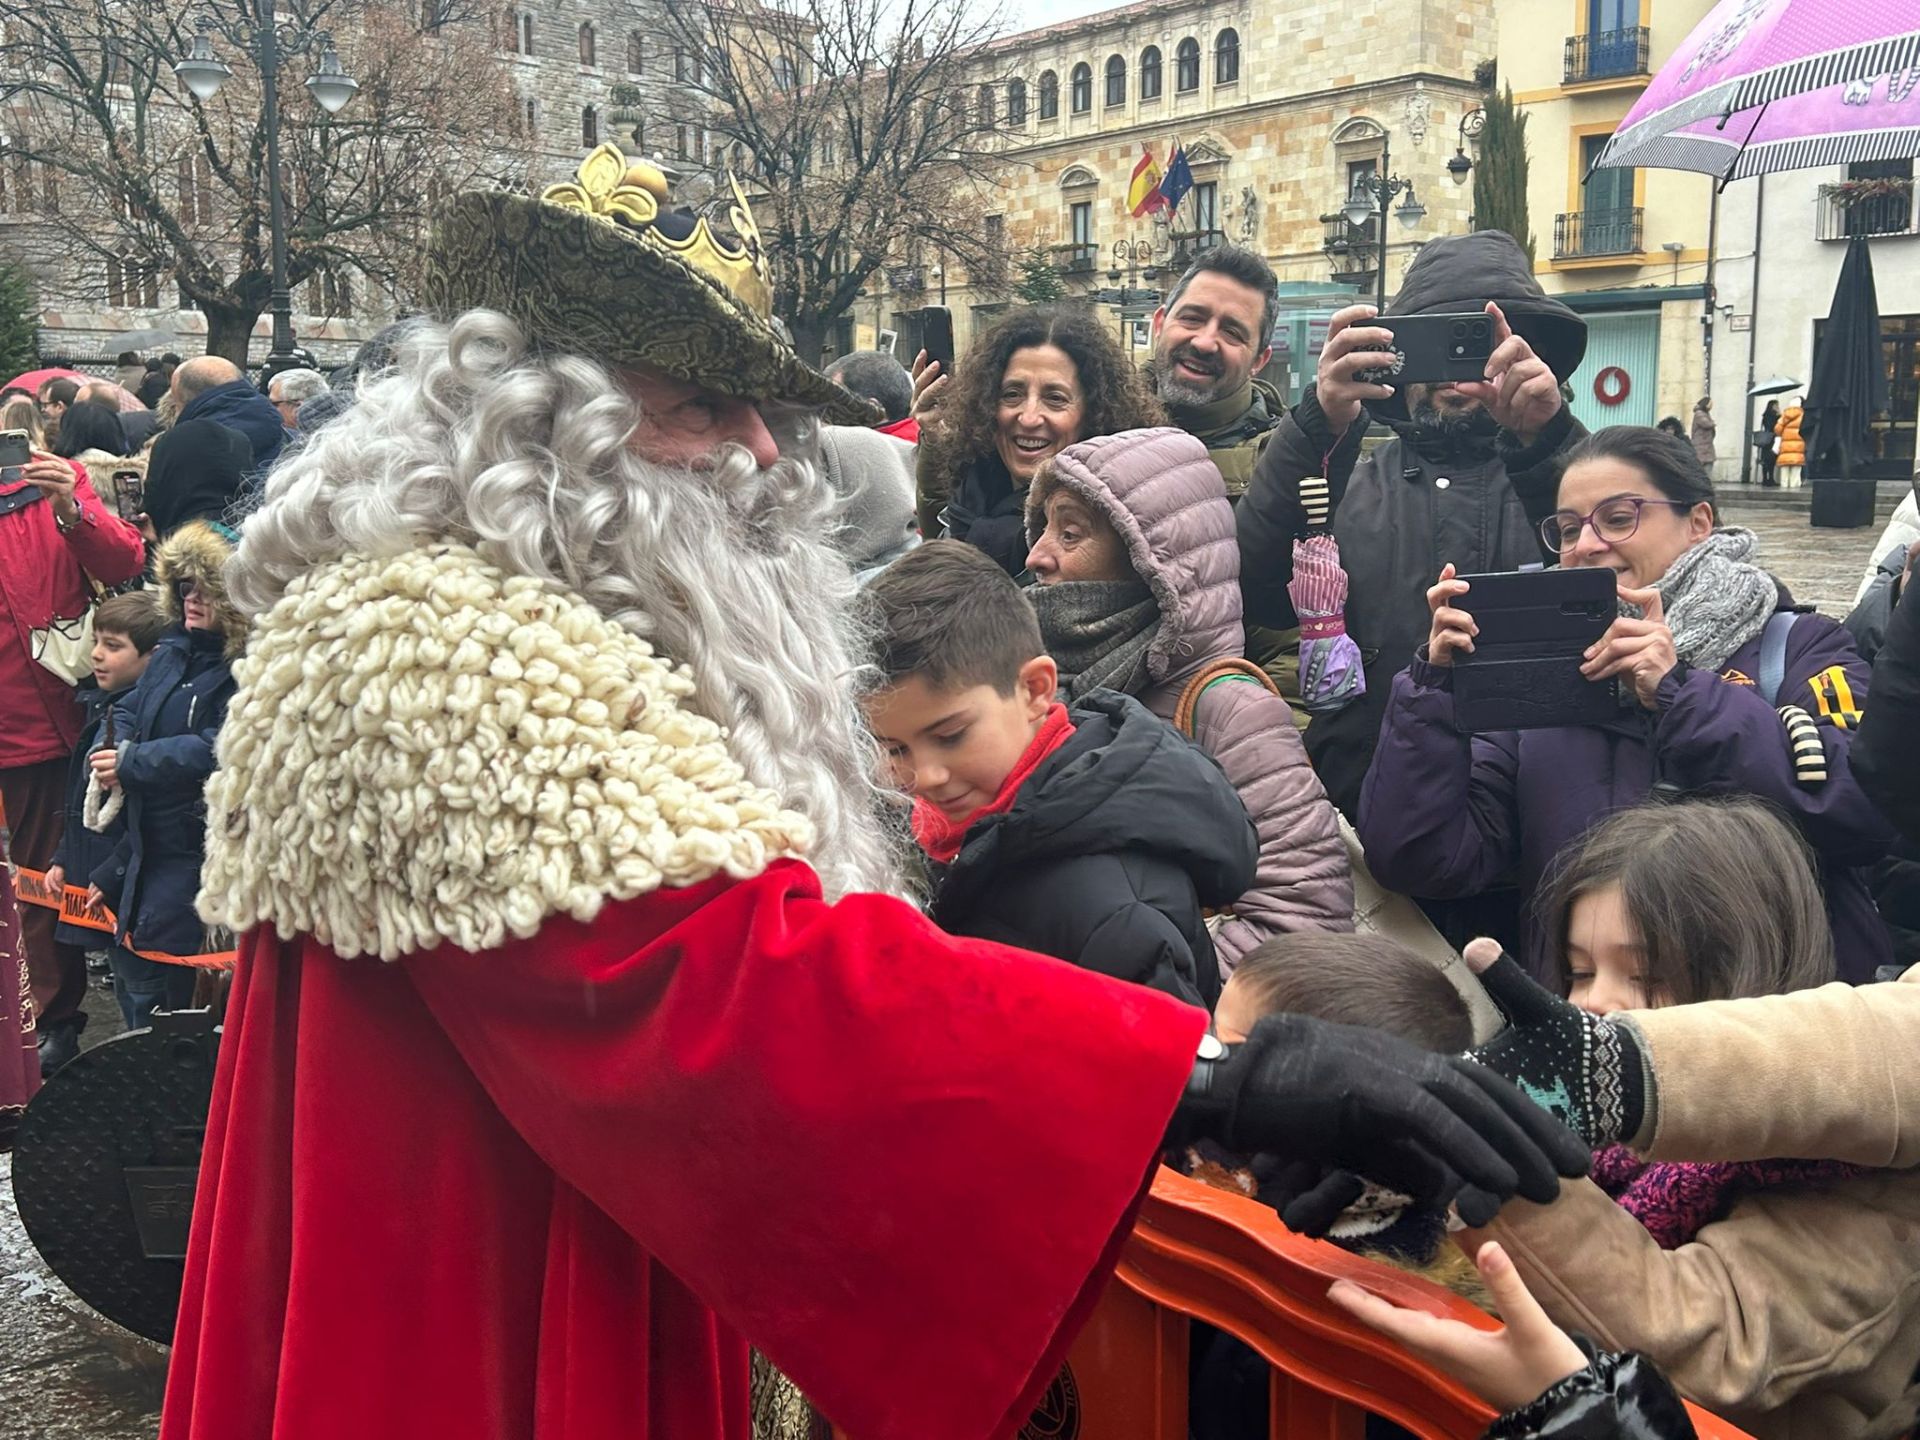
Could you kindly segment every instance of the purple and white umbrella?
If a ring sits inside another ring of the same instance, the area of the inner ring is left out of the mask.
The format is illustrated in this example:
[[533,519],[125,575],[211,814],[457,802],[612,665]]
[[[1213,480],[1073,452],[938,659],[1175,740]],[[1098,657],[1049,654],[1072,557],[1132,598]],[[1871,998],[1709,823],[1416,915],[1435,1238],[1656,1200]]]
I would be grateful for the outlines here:
[[[1773,111],[1793,97],[1833,96],[1823,113],[1831,118],[1850,93],[1861,101],[1875,95],[1899,108],[1920,76],[1920,0],[1721,0],[1666,62],[1625,118],[1597,163],[1601,166],[1656,166],[1697,170],[1729,178],[1746,146],[1767,144]],[[1784,131],[1767,170],[1915,152],[1858,148],[1823,158],[1786,160],[1794,142],[1819,138],[1810,127],[1823,112],[1809,109],[1798,126]],[[1656,141],[1672,142],[1663,159],[1658,156]],[[1866,97],[1853,82],[1869,82]],[[1737,124],[1743,131],[1727,137]]]
[[1624,128],[1599,157],[1595,168],[1609,166],[1665,168],[1701,172],[1726,182],[1760,174],[1818,166],[1920,156],[1920,64],[1897,73],[1860,79],[1814,92],[1782,98],[1726,118],[1696,121],[1672,133],[1651,135],[1636,144],[1623,144]]

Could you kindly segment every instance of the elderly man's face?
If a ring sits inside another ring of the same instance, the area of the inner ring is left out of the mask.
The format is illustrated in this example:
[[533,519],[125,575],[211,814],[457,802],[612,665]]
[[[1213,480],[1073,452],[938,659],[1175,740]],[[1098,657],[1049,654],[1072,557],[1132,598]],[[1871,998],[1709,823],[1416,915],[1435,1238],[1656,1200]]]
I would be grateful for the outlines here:
[[296,423],[300,402],[285,400],[280,383],[277,379],[269,384],[269,398],[281,417],[283,425],[290,429],[297,428]]
[[655,463],[700,469],[723,444],[736,443],[747,449],[761,469],[769,468],[780,458],[777,442],[754,403],[653,372],[631,371],[622,373],[623,382],[641,407],[643,419],[630,444],[637,454]]

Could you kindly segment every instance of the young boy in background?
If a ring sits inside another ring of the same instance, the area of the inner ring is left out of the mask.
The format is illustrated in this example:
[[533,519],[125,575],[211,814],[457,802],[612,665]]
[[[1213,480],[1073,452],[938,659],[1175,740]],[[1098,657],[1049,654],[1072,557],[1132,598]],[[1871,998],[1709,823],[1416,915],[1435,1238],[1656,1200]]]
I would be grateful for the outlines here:
[[[125,876],[125,856],[115,852],[123,828],[116,823],[120,802],[87,806],[90,753],[119,743],[111,725],[110,711],[138,682],[168,624],[155,591],[141,590],[109,598],[95,609],[93,621],[92,676],[76,686],[75,697],[85,720],[70,763],[64,835],[46,875],[56,889],[68,883],[89,887],[91,900],[98,906],[104,894],[116,893]],[[63,922],[56,927],[56,941],[98,951],[109,942],[104,932]],[[89,818],[100,828],[89,828]]]
[[1093,691],[1070,711],[1054,700],[1058,669],[1044,651],[1035,613],[1007,575],[979,549],[957,541],[924,545],[883,572],[865,591],[876,631],[879,683],[865,700],[868,723],[887,753],[897,785],[913,797],[912,828],[934,871],[931,917],[950,933],[989,939],[1044,953],[1208,1007],[1218,992],[1218,972],[1202,908],[1229,903],[1253,883],[1257,839],[1236,792],[1213,761],[1131,698],[1109,691]]

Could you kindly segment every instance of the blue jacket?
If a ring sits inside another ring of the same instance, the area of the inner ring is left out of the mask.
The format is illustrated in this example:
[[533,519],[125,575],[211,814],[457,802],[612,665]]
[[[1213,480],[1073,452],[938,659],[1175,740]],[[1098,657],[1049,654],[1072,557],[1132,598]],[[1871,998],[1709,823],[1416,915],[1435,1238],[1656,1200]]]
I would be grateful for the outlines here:
[[214,769],[214,742],[236,687],[221,634],[174,628],[160,640],[139,683],[113,708],[114,723],[120,737],[118,774],[125,796],[130,858],[119,893],[108,897],[119,923],[118,939],[131,938],[138,948],[180,954],[200,953],[204,932],[194,908],[204,854],[204,785]]
[[[68,884],[81,887],[97,885],[105,896],[118,895],[123,885],[129,856],[123,812],[104,833],[89,830],[84,823],[84,808],[90,770],[88,756],[103,745],[103,732],[109,708],[131,695],[133,687],[105,694],[90,677],[77,685],[74,698],[84,717],[81,733],[70,760],[63,837],[50,863],[65,869]],[[56,928],[56,941],[92,949],[104,948],[104,932],[61,922]]]
[[[1787,732],[1774,707],[1757,690],[1761,643],[1758,637],[1734,653],[1718,673],[1681,664],[1660,683],[1653,712],[1630,708],[1609,724],[1467,736],[1453,728],[1452,670],[1419,660],[1395,678],[1371,769],[1362,792],[1357,828],[1375,877],[1390,890],[1425,898],[1475,896],[1514,875],[1524,901],[1534,896],[1555,857],[1606,815],[1648,799],[1657,783],[1698,795],[1751,795],[1769,802],[1798,827],[1818,857],[1841,979],[1862,983],[1893,956],[1861,871],[1886,855],[1895,834],[1861,789],[1849,765],[1850,748],[1866,703],[1870,672],[1841,625],[1815,614],[1801,614],[1788,636],[1779,705],[1798,705],[1817,721],[1829,778],[1812,788],[1796,781]],[[1531,915],[1527,916],[1526,964],[1538,978],[1548,978],[1551,957]]]
[[235,430],[245,436],[252,450],[255,476],[263,476],[278,457],[288,437],[278,411],[260,391],[243,378],[216,386],[198,395],[182,409],[176,420],[176,425],[197,419],[211,420]]

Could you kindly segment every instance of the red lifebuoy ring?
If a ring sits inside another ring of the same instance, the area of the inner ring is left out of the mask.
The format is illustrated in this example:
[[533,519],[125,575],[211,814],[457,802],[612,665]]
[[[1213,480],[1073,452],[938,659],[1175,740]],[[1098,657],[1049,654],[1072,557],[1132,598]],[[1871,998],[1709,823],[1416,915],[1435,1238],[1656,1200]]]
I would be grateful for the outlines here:
[[1618,405],[1626,399],[1631,389],[1631,378],[1625,370],[1618,366],[1609,366],[1598,372],[1593,383],[1593,393],[1599,402],[1608,406]]

